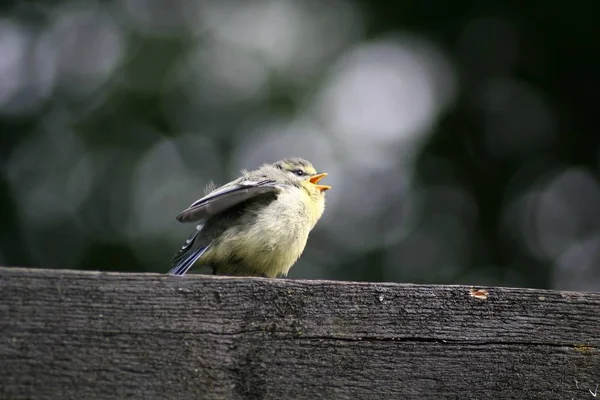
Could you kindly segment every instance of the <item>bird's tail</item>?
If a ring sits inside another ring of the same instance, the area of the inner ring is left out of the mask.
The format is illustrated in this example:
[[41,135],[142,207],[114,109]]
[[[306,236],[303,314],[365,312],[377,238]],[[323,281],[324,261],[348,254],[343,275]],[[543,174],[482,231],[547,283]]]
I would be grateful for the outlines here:
[[172,269],[168,273],[168,275],[172,275],[179,276],[185,275],[188,271],[193,265],[204,253],[210,246],[201,247],[194,250],[177,260],[175,264]]
[[209,245],[205,246],[200,246],[193,250],[193,246],[200,232],[203,228],[204,224],[201,223],[197,225],[196,229],[188,238],[180,250],[173,258],[173,268],[166,274],[180,276],[185,275],[193,265],[204,253],[208,249]]

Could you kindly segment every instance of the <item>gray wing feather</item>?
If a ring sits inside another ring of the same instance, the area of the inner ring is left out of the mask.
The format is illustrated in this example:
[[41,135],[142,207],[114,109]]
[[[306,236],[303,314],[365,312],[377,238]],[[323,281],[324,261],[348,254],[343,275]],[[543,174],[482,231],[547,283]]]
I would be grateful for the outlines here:
[[279,192],[281,186],[273,180],[263,180],[258,182],[246,181],[242,181],[230,186],[228,185],[214,191],[190,205],[187,209],[181,212],[176,218],[179,222],[189,222],[203,220],[220,213],[238,204],[262,194]]

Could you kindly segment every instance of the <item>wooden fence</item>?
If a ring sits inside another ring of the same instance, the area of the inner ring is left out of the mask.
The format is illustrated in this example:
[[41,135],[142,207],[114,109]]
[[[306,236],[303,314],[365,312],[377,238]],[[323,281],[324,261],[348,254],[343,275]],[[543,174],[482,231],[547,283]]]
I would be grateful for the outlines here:
[[132,274],[11,268],[0,268],[0,399],[432,399],[600,399],[600,294],[491,287],[442,286],[199,276],[174,277],[155,274]]

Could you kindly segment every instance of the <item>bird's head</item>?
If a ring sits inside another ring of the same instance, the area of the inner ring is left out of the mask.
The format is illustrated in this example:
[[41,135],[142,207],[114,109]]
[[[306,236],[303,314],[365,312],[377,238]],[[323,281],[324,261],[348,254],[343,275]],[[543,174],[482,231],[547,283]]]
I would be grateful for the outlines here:
[[324,185],[319,185],[318,182],[325,177],[328,173],[318,173],[311,163],[308,161],[298,157],[284,159],[275,163],[276,167],[286,172],[290,179],[300,183],[311,191],[316,191],[317,193],[321,193],[331,188],[330,186]]

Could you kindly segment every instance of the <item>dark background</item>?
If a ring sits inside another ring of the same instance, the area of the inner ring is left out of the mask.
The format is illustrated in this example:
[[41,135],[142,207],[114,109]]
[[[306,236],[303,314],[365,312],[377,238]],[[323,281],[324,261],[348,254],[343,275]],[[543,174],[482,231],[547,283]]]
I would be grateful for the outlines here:
[[0,263],[4,265],[108,270],[167,272],[170,258],[194,226],[177,224],[173,216],[200,196],[211,178],[221,184],[235,177],[240,170],[296,154],[312,161],[319,170],[329,172],[328,208],[290,277],[374,281],[481,284],[587,290],[600,290],[600,234],[599,139],[596,112],[600,87],[599,30],[593,2],[432,2],[256,1],[126,0],[109,2],[46,1],[5,1],[0,8]]

